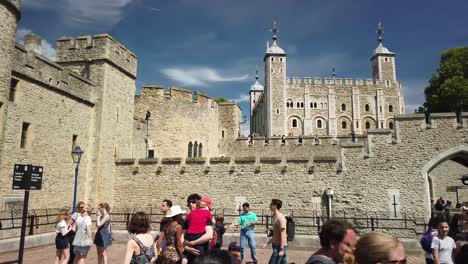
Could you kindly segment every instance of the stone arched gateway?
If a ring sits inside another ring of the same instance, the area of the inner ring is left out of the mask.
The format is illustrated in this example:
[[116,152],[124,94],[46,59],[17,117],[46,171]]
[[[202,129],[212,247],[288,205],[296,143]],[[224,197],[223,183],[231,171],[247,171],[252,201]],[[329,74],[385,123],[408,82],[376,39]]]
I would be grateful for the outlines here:
[[[431,200],[430,202],[431,196],[431,181],[429,177],[429,173],[440,164],[448,160],[456,160],[457,162],[464,163],[468,164],[468,145],[460,145],[444,151],[440,153],[433,157],[430,161],[426,163],[421,170],[422,177],[425,179],[426,197],[425,201],[426,203],[426,209],[429,213],[431,210]],[[430,215],[426,216],[430,218]]]

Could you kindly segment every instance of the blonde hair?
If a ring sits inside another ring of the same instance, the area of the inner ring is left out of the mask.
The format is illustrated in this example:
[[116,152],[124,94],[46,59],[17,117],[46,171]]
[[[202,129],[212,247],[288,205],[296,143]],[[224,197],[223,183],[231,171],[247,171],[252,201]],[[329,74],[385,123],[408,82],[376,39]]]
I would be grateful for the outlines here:
[[398,248],[402,243],[395,237],[391,235],[382,233],[375,232],[371,232],[361,237],[358,241],[355,248],[345,247],[344,252],[344,257],[343,259],[345,264],[373,264],[389,260],[389,256],[391,252]]
[[63,210],[62,208],[57,216],[56,221],[58,223],[62,221],[63,220],[65,220],[67,223],[69,219],[69,209],[65,209],[65,207]]

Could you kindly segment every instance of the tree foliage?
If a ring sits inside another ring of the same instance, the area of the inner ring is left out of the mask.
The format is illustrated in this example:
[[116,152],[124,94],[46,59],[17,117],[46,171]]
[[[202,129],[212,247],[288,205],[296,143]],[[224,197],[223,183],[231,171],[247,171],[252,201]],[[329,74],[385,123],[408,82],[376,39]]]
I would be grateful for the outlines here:
[[[443,52],[441,56],[440,64],[437,70],[437,73],[432,75],[428,85],[425,90],[425,94],[426,102],[422,105],[431,112],[449,112],[467,108],[468,104],[468,46],[465,47],[449,49]],[[420,111],[424,108],[421,108],[417,111]]]
[[220,97],[214,100],[217,102],[227,102],[228,100],[228,99],[224,97]]

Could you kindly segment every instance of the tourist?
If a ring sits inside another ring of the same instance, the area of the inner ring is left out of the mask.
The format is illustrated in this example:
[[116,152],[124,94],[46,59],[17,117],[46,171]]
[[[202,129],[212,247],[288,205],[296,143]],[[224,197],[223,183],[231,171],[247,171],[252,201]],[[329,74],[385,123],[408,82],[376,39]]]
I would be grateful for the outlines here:
[[223,244],[223,236],[226,230],[226,226],[224,222],[224,216],[222,215],[217,215],[216,218],[215,226],[215,230],[217,238],[216,244],[214,248],[220,250]]
[[[75,256],[73,242],[76,232],[75,222],[78,217],[78,211],[77,213],[76,211],[72,213],[70,217],[70,223],[71,229],[69,233],[67,235],[68,241],[69,239],[70,251],[70,257],[68,263],[69,264],[73,264],[74,262]],[[76,208],[80,208],[83,205],[85,205],[84,202],[78,202],[76,206]]]
[[464,264],[468,263],[468,243],[464,243],[466,244],[460,245],[460,248],[455,256],[455,264]]
[[268,264],[287,264],[287,255],[286,257],[287,249],[287,243],[286,224],[287,222],[285,216],[279,211],[282,207],[282,201],[278,199],[272,199],[270,206],[270,210],[272,211],[272,235],[271,239],[267,244],[263,244],[260,248],[265,248],[271,241],[273,251]]
[[94,242],[97,248],[98,264],[108,264],[107,249],[112,243],[112,239],[110,225],[111,218],[109,214],[110,206],[106,203],[99,203],[96,218],[96,224],[97,230],[95,236]]
[[319,234],[321,248],[317,251],[308,259],[307,264],[333,264],[342,262],[342,252],[345,247],[352,248],[356,240],[356,233],[352,225],[346,221],[334,220],[330,220],[324,224]]
[[154,242],[154,238],[151,233],[151,228],[149,216],[143,212],[136,212],[132,217],[129,224],[128,229],[128,233],[136,235],[128,241],[124,260],[124,264],[144,264],[153,263],[157,260],[156,249],[156,245]]
[[[198,252],[198,254],[192,254],[190,251],[187,255],[188,263],[190,263],[195,259],[197,255],[203,255],[207,253],[209,248],[209,242],[213,237],[213,232],[212,225],[213,217],[210,211],[212,210],[212,203],[211,198],[205,196],[200,199],[197,204],[197,208],[189,213],[186,217],[185,221],[186,221],[187,230],[185,234],[185,239],[187,245],[195,248]],[[206,226],[211,226],[211,234],[208,234],[208,237],[203,235],[207,234]],[[204,238],[201,241],[200,238]]]
[[[161,213],[163,213],[163,216],[160,222],[160,230],[159,228],[160,233],[164,231],[166,227],[166,226],[172,222],[172,218],[171,217],[167,217],[170,213],[170,208],[171,208],[173,204],[171,200],[166,199],[162,201],[161,208]],[[156,239],[158,244],[160,245],[159,250],[163,250],[165,248],[166,242],[159,234]]]
[[444,210],[448,210],[453,209],[452,202],[448,200],[447,201],[444,207]]
[[228,247],[228,250],[231,255],[236,259],[236,264],[242,264],[246,263],[242,260],[241,256],[243,254],[241,253],[242,251],[241,246],[238,245],[237,242],[231,242]]
[[[166,214],[166,218],[171,220],[160,234],[161,239],[158,241],[157,245],[158,252],[162,252],[159,257],[162,258],[157,263],[166,264],[174,264],[179,263],[180,257],[184,250],[183,243],[183,232],[184,220],[182,214],[186,213],[178,206],[171,206],[168,214]],[[161,248],[160,241],[167,241],[164,249]]]
[[444,207],[444,203],[442,199],[443,198],[439,198],[436,202],[435,206],[434,204],[434,209],[437,211],[443,211]]
[[431,247],[433,250],[433,258],[434,264],[453,264],[453,258],[452,253],[456,247],[455,241],[450,237],[448,236],[449,228],[449,224],[445,221],[441,221],[438,226],[438,235],[433,239]]
[[80,202],[77,208],[77,217],[75,223],[75,227],[76,233],[73,242],[75,256],[74,263],[77,264],[83,264],[86,262],[86,258],[90,248],[93,243],[92,234],[92,222],[88,212],[90,207],[82,202]]
[[57,217],[57,223],[55,228],[56,238],[55,237],[56,253],[55,264],[67,264],[70,256],[69,241],[67,235],[71,229],[71,225],[69,225],[69,209],[62,209]]
[[256,214],[250,210],[250,206],[248,202],[242,204],[242,208],[243,212],[238,218],[237,223],[233,223],[229,226],[239,226],[239,224],[241,228],[240,233],[240,244],[242,251],[241,259],[245,262],[246,256],[246,248],[247,240],[249,245],[252,259],[253,263],[257,263],[256,252],[256,248],[254,228],[257,223],[258,219]]
[[428,230],[425,232],[421,238],[420,242],[421,246],[425,252],[425,258],[426,264],[433,264],[432,247],[432,242],[434,237],[438,234],[437,230],[437,226],[440,221],[438,217],[432,217],[429,221],[428,226]]
[[[343,264],[375,264],[379,263],[398,264],[406,264],[407,262],[404,248],[402,243],[398,239],[391,235],[377,232],[373,232],[366,234],[359,239],[354,249],[348,246],[343,247],[342,250],[344,255],[343,260]],[[324,263],[329,263],[327,262],[321,262]],[[334,262],[328,262],[331,263],[336,263]]]

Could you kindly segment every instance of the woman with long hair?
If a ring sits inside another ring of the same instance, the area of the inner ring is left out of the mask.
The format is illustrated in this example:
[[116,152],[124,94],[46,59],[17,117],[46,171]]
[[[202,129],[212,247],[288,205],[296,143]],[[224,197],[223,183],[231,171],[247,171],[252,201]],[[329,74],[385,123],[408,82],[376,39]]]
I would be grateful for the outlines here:
[[57,217],[57,223],[55,228],[56,236],[55,242],[56,246],[56,253],[55,264],[67,264],[70,256],[69,239],[65,236],[71,231],[71,225],[69,225],[69,209],[62,209]]
[[405,250],[401,242],[393,236],[387,234],[375,232],[371,232],[361,237],[356,244],[355,249],[348,246],[341,247],[344,255],[344,264],[349,264],[406,264]]
[[110,228],[110,221],[111,219],[109,214],[110,206],[106,203],[100,203],[97,211],[96,226],[98,229],[95,236],[94,242],[97,248],[98,264],[108,264],[107,252],[107,248],[112,245],[112,240]]
[[161,246],[160,242],[165,238],[166,242],[166,246],[162,251],[160,256],[161,260],[159,263],[164,264],[176,264],[181,260],[181,256],[184,250],[183,241],[184,243],[183,232],[184,220],[182,214],[186,213],[181,210],[180,206],[173,206],[170,208],[170,212],[167,218],[171,217],[171,221],[161,233],[160,235],[163,239],[158,240],[157,247],[159,253]]
[[433,256],[434,264],[453,264],[453,252],[456,247],[455,241],[450,237],[448,236],[449,230],[449,224],[445,221],[441,221],[438,226],[438,234],[435,238],[434,236],[431,247],[433,250]]
[[74,263],[77,264],[83,264],[86,262],[86,258],[90,248],[93,243],[92,234],[92,222],[91,218],[88,213],[90,207],[83,202],[79,202],[77,208],[77,212],[78,214],[75,223],[75,227],[76,233],[73,242],[75,256]]

